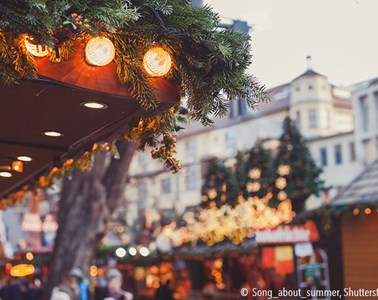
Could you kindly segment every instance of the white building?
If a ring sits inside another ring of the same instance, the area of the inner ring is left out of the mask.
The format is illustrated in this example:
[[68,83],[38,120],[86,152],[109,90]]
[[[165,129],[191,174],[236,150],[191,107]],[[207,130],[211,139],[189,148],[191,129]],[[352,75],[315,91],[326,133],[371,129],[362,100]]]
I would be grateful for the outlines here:
[[[181,212],[187,207],[199,204],[201,200],[201,187],[204,170],[203,165],[207,158],[216,156],[232,163],[232,159],[238,150],[247,150],[253,146],[257,138],[270,139],[271,143],[269,147],[274,148],[278,144],[276,140],[282,133],[282,121],[288,115],[297,122],[298,127],[307,140],[311,152],[317,164],[325,169],[322,177],[328,186],[332,187],[329,194],[325,195],[325,199],[333,197],[338,190],[350,182],[363,168],[358,155],[360,148],[355,146],[357,142],[354,132],[354,124],[351,92],[350,88],[334,86],[328,81],[327,77],[312,70],[308,63],[308,70],[288,83],[270,89],[272,101],[268,103],[260,103],[258,111],[253,111],[248,108],[245,101],[239,100],[232,103],[229,117],[217,119],[214,126],[205,128],[198,124],[192,124],[179,136],[177,145],[178,157],[182,162],[183,168],[179,174],[173,175],[163,169],[162,165],[152,161],[148,152],[135,155],[130,168],[132,179],[128,187],[126,196],[129,201],[129,220],[141,214],[147,207],[149,212],[175,209]],[[374,124],[371,116],[372,127],[376,130],[368,136],[375,141],[378,133],[378,118],[374,118]],[[308,203],[308,208],[319,206],[324,199],[311,198]],[[366,99],[378,105],[377,97],[372,89]]]
[[374,79],[362,82],[363,83],[356,84],[352,87],[353,91],[353,109],[355,116],[355,139],[357,156],[360,164],[365,165],[370,163],[378,157],[378,78],[374,78]]

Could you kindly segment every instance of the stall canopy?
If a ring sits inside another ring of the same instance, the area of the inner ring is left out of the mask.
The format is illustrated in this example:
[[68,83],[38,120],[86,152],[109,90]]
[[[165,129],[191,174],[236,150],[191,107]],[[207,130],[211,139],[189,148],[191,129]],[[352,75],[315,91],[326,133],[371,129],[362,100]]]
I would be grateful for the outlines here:
[[[131,96],[130,89],[119,82],[117,75],[117,65],[113,62],[103,67],[94,67],[86,63],[81,51],[77,51],[70,60],[58,63],[50,62],[48,58],[36,58],[38,78],[30,81],[20,79],[17,84],[7,85],[0,84],[0,173],[10,169],[11,177],[0,177],[0,198],[10,193],[20,187],[31,182],[55,165],[59,166],[65,159],[77,157],[92,147],[93,143],[103,141],[110,141],[126,130],[129,126],[137,124],[140,117],[151,116],[161,113],[179,102],[179,94],[174,83],[161,77],[151,78],[155,91],[160,103],[155,109],[146,111],[139,104],[138,100]],[[23,162],[22,172],[12,171],[12,163],[20,156],[26,156],[31,158],[31,162]]]

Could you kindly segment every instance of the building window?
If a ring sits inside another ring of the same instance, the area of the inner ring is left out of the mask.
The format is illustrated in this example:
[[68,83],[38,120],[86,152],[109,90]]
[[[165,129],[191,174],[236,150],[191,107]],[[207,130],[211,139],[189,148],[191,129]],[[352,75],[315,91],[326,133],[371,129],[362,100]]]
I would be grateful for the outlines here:
[[188,167],[186,173],[185,183],[186,185],[186,190],[191,191],[196,190],[196,180],[197,182],[196,169],[193,167]]
[[312,88],[312,85],[309,85],[308,88],[310,90],[312,90],[313,86]]
[[311,129],[317,128],[317,119],[316,110],[314,109],[309,109],[309,128],[313,128]]
[[323,167],[327,166],[328,162],[327,157],[327,149],[325,148],[320,148],[320,154],[321,166]]
[[161,188],[162,194],[170,194],[171,192],[171,182],[170,178],[165,178],[161,180]]
[[234,131],[226,131],[225,134],[225,145],[227,149],[236,149],[236,135]]
[[186,153],[187,157],[195,159],[197,156],[197,145],[196,140],[189,140],[185,142]]
[[237,101],[238,103],[239,115],[243,116],[246,115],[247,115],[247,104],[246,100],[242,99],[238,99]]
[[342,164],[342,151],[341,146],[339,143],[337,146],[336,144],[334,148],[335,150],[335,164],[338,165]]
[[295,120],[296,126],[299,130],[300,129],[301,123],[301,118],[300,111],[296,111],[296,122]]
[[361,123],[363,131],[368,131],[368,110],[367,101],[367,97],[366,95],[359,98],[359,104],[361,116]]
[[351,162],[353,162],[357,159],[356,158],[355,143],[354,142],[350,142],[349,144],[350,152],[350,158]]

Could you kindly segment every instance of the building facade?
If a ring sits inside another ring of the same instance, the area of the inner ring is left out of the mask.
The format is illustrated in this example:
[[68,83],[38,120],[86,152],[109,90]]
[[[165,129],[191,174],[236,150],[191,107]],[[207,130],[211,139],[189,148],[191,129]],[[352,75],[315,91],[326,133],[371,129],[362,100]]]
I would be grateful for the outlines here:
[[[330,83],[327,77],[312,70],[308,60],[308,67],[305,72],[288,83],[270,89],[271,101],[267,103],[260,103],[258,110],[251,110],[242,99],[232,102],[229,116],[215,120],[215,126],[205,127],[196,123],[188,125],[183,133],[177,137],[178,159],[182,161],[183,169],[179,174],[173,175],[151,159],[148,152],[136,154],[130,168],[132,178],[127,188],[128,210],[128,220],[135,220],[142,215],[148,218],[153,218],[153,211],[175,211],[179,214],[187,207],[198,205],[201,201],[201,188],[204,175],[204,164],[209,158],[216,157],[231,165],[236,152],[250,149],[257,139],[269,140],[268,147],[274,149],[278,144],[277,138],[282,134],[282,123],[285,117],[289,116],[296,121],[298,127],[305,138],[316,163],[324,169],[322,177],[330,191],[320,198],[309,198],[307,205],[309,209],[317,207],[330,199],[347,184],[362,170],[360,142],[361,138],[355,139],[361,130],[358,126],[354,132],[355,103],[352,104],[351,88],[336,86]],[[372,89],[366,99],[374,102],[374,90]],[[358,115],[355,121],[362,123]]]

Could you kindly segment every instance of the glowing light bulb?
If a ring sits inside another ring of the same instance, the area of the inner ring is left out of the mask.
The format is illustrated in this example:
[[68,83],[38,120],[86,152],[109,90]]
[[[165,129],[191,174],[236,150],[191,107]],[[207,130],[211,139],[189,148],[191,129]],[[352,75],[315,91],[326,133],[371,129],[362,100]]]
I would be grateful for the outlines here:
[[135,256],[137,253],[137,251],[135,247],[131,247],[130,249],[129,247],[129,252],[131,256]]
[[115,53],[115,49],[113,44],[108,38],[102,37],[96,37],[89,40],[86,46],[85,51],[86,59],[89,64],[97,66],[104,66],[110,63],[114,59]]
[[143,61],[144,67],[148,74],[149,74],[154,77],[161,76],[163,76],[169,72],[171,68],[172,64],[172,60],[170,54],[160,47],[154,47],[149,50],[145,53]]
[[142,256],[144,257],[148,256],[150,252],[148,248],[144,247],[141,247],[139,251]]
[[31,41],[33,41],[33,38],[28,36],[26,36],[25,39],[25,46],[28,51],[34,56],[39,57],[43,57],[47,55],[48,55],[49,52],[47,47],[46,46],[36,45],[30,42]]
[[23,162],[21,161],[15,160],[17,161],[13,161],[12,164],[12,170],[16,172],[21,173],[23,172]]
[[119,247],[121,248],[117,248],[115,252],[116,255],[121,258],[125,256],[127,253],[127,251],[123,248]]
[[34,259],[34,255],[30,252],[29,252],[27,253],[26,254],[26,259],[30,261]]

